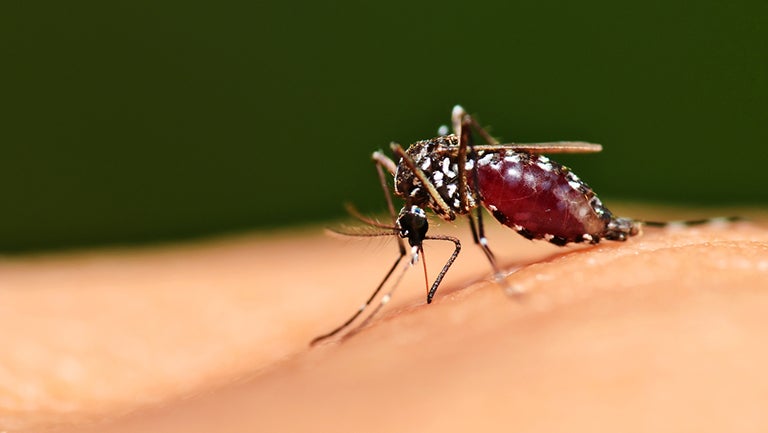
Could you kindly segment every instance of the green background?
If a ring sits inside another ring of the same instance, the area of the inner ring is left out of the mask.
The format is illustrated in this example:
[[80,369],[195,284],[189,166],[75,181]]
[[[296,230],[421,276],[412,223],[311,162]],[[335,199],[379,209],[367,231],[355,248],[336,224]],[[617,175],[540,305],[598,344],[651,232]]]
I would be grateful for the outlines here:
[[438,126],[448,122],[452,105],[460,103],[506,141],[587,140],[604,144],[603,154],[559,157],[592,186],[609,206],[614,199],[702,205],[767,204],[766,163],[768,136],[768,3],[763,0],[722,2],[507,1],[258,2],[174,2],[5,2],[0,13],[1,72],[0,186],[4,200],[0,217],[0,252],[158,241],[332,219],[342,215],[345,200],[371,212],[385,209],[369,154],[395,140],[404,144],[435,135]]

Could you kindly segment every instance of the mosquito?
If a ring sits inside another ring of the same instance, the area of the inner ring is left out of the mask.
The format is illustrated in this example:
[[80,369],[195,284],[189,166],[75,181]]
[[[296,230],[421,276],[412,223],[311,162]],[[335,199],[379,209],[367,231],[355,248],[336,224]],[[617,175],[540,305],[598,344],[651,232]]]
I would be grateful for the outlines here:
[[[628,218],[615,217],[602,203],[593,190],[568,168],[542,154],[579,153],[594,153],[602,150],[602,145],[578,141],[500,144],[459,105],[452,110],[452,133],[416,142],[405,149],[398,143],[391,143],[390,147],[398,163],[378,150],[372,154],[393,224],[383,224],[365,217],[351,209],[353,216],[382,231],[364,234],[340,233],[356,236],[393,236],[397,239],[399,255],[383,279],[361,307],[346,321],[331,331],[312,340],[312,345],[332,337],[348,327],[369,307],[406,256],[410,255],[405,267],[396,279],[390,292],[384,295],[375,309],[358,328],[364,326],[390,298],[405,271],[424,258],[423,242],[428,241],[453,242],[454,250],[431,285],[424,265],[427,304],[431,303],[440,284],[461,250],[461,241],[450,235],[428,235],[427,208],[445,221],[453,221],[459,216],[467,216],[474,243],[480,247],[490,263],[497,281],[501,281],[503,277],[485,234],[481,206],[487,209],[495,219],[528,239],[542,239],[559,246],[574,243],[598,244],[601,240],[623,241],[640,233],[642,224],[661,226],[666,223],[646,223]],[[396,214],[387,175],[394,178],[394,195],[404,200],[403,208]],[[473,145],[473,132],[480,136],[486,144]]]

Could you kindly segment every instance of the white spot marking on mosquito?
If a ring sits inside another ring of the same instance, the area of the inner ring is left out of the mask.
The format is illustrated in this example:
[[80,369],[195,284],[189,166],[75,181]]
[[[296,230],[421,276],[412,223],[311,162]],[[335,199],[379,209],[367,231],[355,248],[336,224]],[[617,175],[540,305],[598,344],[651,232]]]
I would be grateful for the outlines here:
[[554,239],[554,235],[546,233],[546,234],[543,235],[543,238],[547,241],[552,241],[550,240]]
[[522,225],[514,224],[513,227],[514,230],[519,232],[524,230],[524,227],[520,226]]
[[451,178],[456,177],[456,173],[455,172],[451,170],[451,162],[450,158],[445,158],[443,159],[442,164],[442,169],[445,174],[449,177]]
[[411,197],[415,197],[420,191],[420,188],[418,187],[412,190],[410,194]]
[[457,185],[453,184],[448,184],[447,187],[447,192],[449,197],[452,198],[455,193],[456,193],[457,189]]
[[531,173],[528,172],[523,175],[523,180],[525,184],[532,188],[536,189],[536,180],[535,176]]
[[514,163],[518,163],[520,162],[520,158],[518,154],[512,153],[511,154],[507,154],[504,159],[507,162]]
[[552,164],[546,161],[542,161],[541,158],[536,164],[542,169],[545,171],[549,172],[552,171],[553,167]]
[[455,199],[454,200],[453,205],[455,208],[459,208],[461,204],[459,199],[457,198]]
[[427,157],[428,158],[425,158],[421,166],[422,170],[426,170],[430,168],[431,166],[431,159]]
[[543,163],[549,163],[550,161],[551,160],[547,157],[543,155],[539,155],[541,156],[538,156],[538,160]]
[[458,105],[455,105],[452,110],[452,115],[455,119],[456,118],[463,115],[465,112],[465,111],[462,106]]
[[602,218],[604,216],[605,212],[604,208],[600,207],[595,208],[595,207],[592,208],[595,210],[596,214]]
[[465,165],[465,170],[469,171],[473,169],[474,167],[474,160],[468,160]]
[[435,174],[440,174],[440,176],[434,176],[433,174],[434,180],[434,185],[437,189],[438,188],[443,186],[443,178],[442,173],[438,172],[435,172]]
[[433,179],[436,181],[442,181],[444,176],[442,172],[436,171],[433,174]]
[[582,185],[582,183],[574,181],[568,181],[568,183],[574,190],[579,191]]
[[579,182],[580,182],[580,180],[578,176],[574,173],[569,171],[566,175],[566,179],[570,181]]
[[589,242],[593,241],[593,237],[589,234],[583,234],[582,237],[585,241],[589,241]]
[[482,166],[485,165],[489,165],[491,162],[493,158],[493,155],[489,153],[490,154],[485,155],[478,161],[478,165]]
[[480,244],[484,246],[487,246],[488,244],[487,238],[483,237],[479,239]]
[[443,136],[448,134],[449,132],[448,126],[446,125],[441,125],[438,129],[438,135]]
[[522,176],[521,170],[517,167],[512,167],[507,170],[507,177],[510,178],[517,180],[521,178]]
[[491,204],[492,205],[488,205],[488,209],[492,212],[499,210],[497,208],[497,207]]
[[411,208],[410,212],[415,215],[424,218],[426,218],[426,214],[424,210],[421,208],[417,206],[413,205]]

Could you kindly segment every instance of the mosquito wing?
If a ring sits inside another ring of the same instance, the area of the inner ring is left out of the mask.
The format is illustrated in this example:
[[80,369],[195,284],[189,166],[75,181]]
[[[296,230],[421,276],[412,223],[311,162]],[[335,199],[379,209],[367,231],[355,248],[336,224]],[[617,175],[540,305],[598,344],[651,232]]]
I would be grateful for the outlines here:
[[523,151],[538,154],[576,153],[594,153],[602,151],[602,145],[593,143],[574,141],[561,141],[559,142],[525,143],[511,143],[492,145],[477,145],[473,146],[475,151],[482,151],[491,152],[504,150]]

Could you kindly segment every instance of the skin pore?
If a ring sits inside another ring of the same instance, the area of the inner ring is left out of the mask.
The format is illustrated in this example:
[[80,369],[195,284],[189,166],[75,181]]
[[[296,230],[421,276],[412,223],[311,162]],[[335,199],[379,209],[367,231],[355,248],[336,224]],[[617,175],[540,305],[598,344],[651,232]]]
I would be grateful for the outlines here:
[[[492,279],[490,266],[464,226],[433,220],[432,231],[459,236],[465,246],[430,305],[426,305],[421,264],[407,272],[391,302],[358,333],[309,348],[308,341],[345,321],[368,296],[397,256],[392,240],[357,240],[330,238],[317,228],[156,247],[86,251],[3,258],[0,262],[0,315],[4,324],[0,339],[0,431],[120,432],[299,431],[658,431],[759,431],[768,424],[763,402],[768,401],[768,350],[764,345],[768,306],[768,236],[763,215],[740,212],[754,222],[669,230],[649,229],[631,240],[560,248],[542,241],[532,242],[491,221],[487,226],[489,241],[510,284],[525,293],[511,298]],[[448,242],[424,242],[429,277],[433,279],[453,249]],[[614,208],[620,214],[658,219],[700,217],[696,212],[664,214],[661,209]]]

